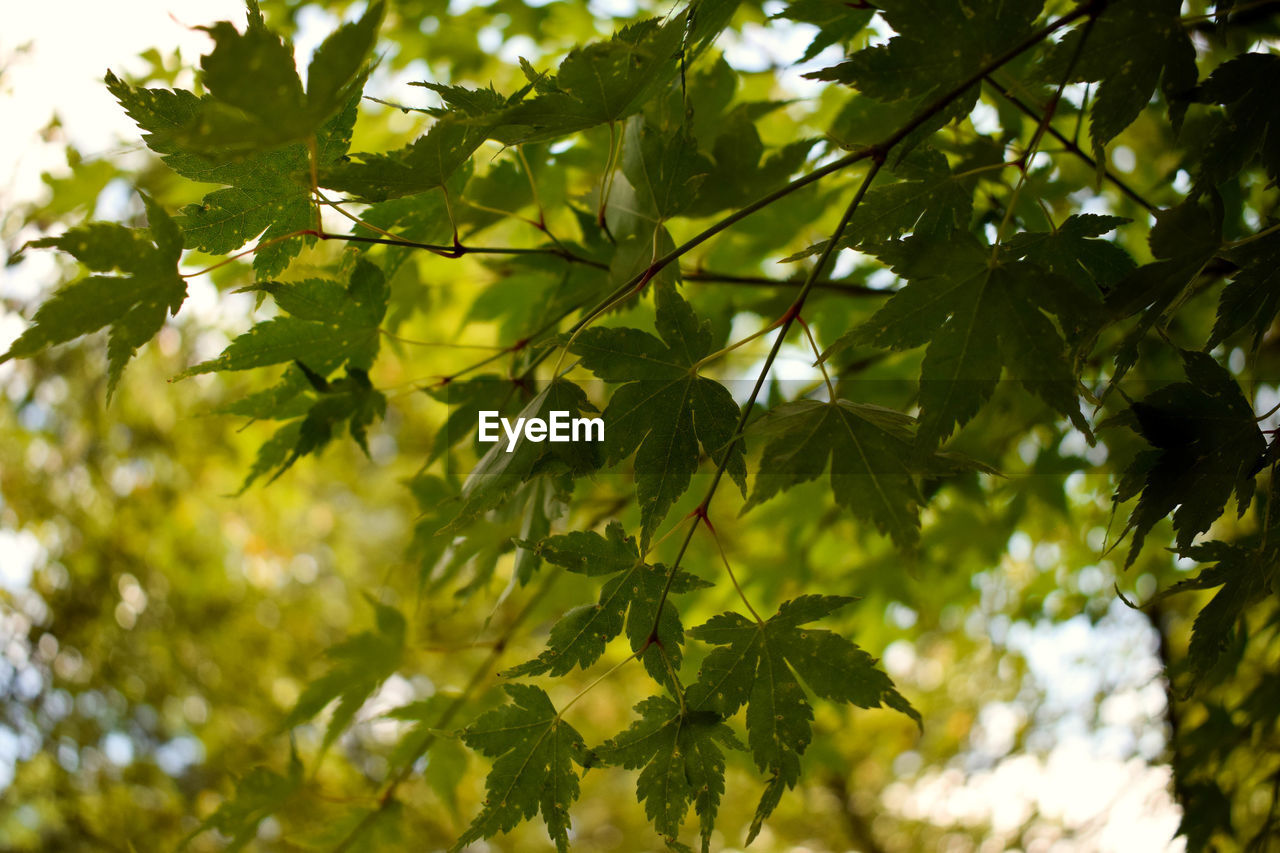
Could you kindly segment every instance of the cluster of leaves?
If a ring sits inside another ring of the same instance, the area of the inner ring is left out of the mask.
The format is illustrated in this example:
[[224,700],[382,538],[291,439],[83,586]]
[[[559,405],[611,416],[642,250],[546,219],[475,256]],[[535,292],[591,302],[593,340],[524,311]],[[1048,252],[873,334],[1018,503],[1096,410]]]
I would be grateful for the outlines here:
[[[272,30],[252,0],[246,29],[215,23],[197,91],[137,87],[111,74],[106,84],[174,175],[217,187],[173,217],[146,195],[147,230],[93,221],[31,245],[62,250],[93,273],[56,291],[0,361],[24,357],[108,326],[108,394],[129,360],[186,300],[183,249],[224,257],[257,240],[236,284],[279,309],[182,376],[286,366],[272,385],[225,406],[226,414],[284,422],[260,449],[244,487],[322,451],[344,429],[362,450],[388,413],[382,341],[418,306],[396,294],[430,263],[482,257],[494,279],[467,319],[497,320],[505,337],[494,354],[422,386],[452,409],[411,489],[422,511],[415,543],[422,589],[474,566],[467,593],[484,588],[503,554],[516,551],[509,590],[560,571],[605,580],[598,594],[558,618],[540,655],[504,671],[507,679],[556,678],[597,665],[620,634],[652,683],[630,726],[592,746],[566,716],[584,692],[557,707],[546,688],[521,680],[503,684],[510,701],[450,732],[455,715],[471,709],[486,670],[452,703],[401,707],[396,717],[413,722],[378,800],[339,846],[371,830],[422,756],[453,737],[492,760],[483,805],[455,849],[540,815],[557,847],[566,850],[588,767],[638,769],[636,793],[657,833],[675,849],[692,806],[703,851],[709,850],[733,752],[747,752],[763,786],[748,842],[800,778],[818,700],[921,717],[870,655],[838,632],[811,627],[853,601],[844,595],[799,593],[761,618],[724,557],[726,576],[743,606],[685,630],[680,614],[687,594],[722,586],[683,566],[696,530],[715,536],[725,476],[741,490],[743,512],[827,474],[823,498],[911,555],[929,532],[921,511],[940,495],[962,496],[994,475],[1003,436],[982,440],[982,419],[1001,407],[1124,453],[1127,426],[1151,447],[1135,453],[1114,494],[1117,507],[1131,500],[1129,567],[1156,526],[1170,518],[1177,554],[1208,566],[1150,601],[1184,590],[1219,589],[1196,618],[1185,666],[1187,690],[1203,685],[1250,622],[1275,612],[1275,522],[1255,510],[1259,530],[1234,541],[1206,540],[1234,495],[1240,519],[1254,506],[1255,479],[1277,461],[1249,397],[1215,348],[1249,336],[1255,353],[1267,345],[1276,313],[1280,242],[1269,219],[1280,162],[1274,89],[1280,58],[1261,50],[1197,50],[1177,1],[1092,0],[1073,7],[1030,0],[971,6],[960,2],[790,3],[780,16],[818,27],[805,59],[838,45],[848,57],[812,74],[840,102],[820,141],[795,132],[770,149],[760,129],[784,105],[739,96],[739,74],[713,50],[717,35],[754,4],[704,0],[569,50],[553,72],[522,59],[508,91],[423,82],[442,101],[417,139],[388,151],[350,152],[385,10],[378,2],[315,48],[303,87],[289,41]],[[374,600],[377,627],[331,648],[332,669],[302,691],[280,728],[302,726],[333,704],[316,763],[405,661],[409,623],[398,609]],[[1158,209],[1108,168],[1108,147],[1136,132],[1194,138],[1175,150],[1189,189]],[[605,443],[463,445],[485,408],[524,418],[601,411]],[[256,769],[204,824],[243,844],[303,786],[296,754],[286,776]],[[551,533],[585,481],[606,471],[635,474],[612,517],[634,500],[634,525]],[[1178,782],[1187,837],[1201,847],[1232,831],[1229,797],[1212,778]],[[741,394],[708,373],[758,336],[729,341],[731,320],[748,312],[777,318],[775,339]],[[790,400],[768,382],[786,335],[801,326],[825,381]],[[759,299],[723,302],[692,286],[739,250],[726,231],[742,222],[751,257],[718,278],[765,286]],[[1132,400],[1121,379],[1161,375],[1174,352],[1187,377]],[[1225,277],[1211,332],[1185,320],[1186,305]],[[909,365],[912,382],[854,384],[852,375],[884,359]],[[1078,209],[1093,180],[1121,188],[1106,215]],[[860,279],[828,281],[833,256],[856,249]],[[759,276],[763,260],[807,264],[796,281]],[[652,293],[651,332],[608,316],[644,304]],[[516,215],[538,240],[489,242]],[[828,307],[856,294],[883,300],[873,312]],[[449,467],[472,451],[480,458],[461,483]],[[892,288],[862,286],[869,269],[888,270]],[[654,552],[675,532],[683,543],[666,564]],[[975,110],[995,104],[998,130],[984,131]],[[353,220],[348,234],[329,230],[329,207]],[[1188,774],[1180,732],[1174,730],[1175,770]],[[894,31],[885,44],[869,44],[876,19]],[[710,473],[701,496],[691,491],[700,468]],[[508,371],[463,378],[501,360]],[[1092,155],[1073,141],[1087,123]],[[827,238],[804,249],[811,224]],[[754,213],[776,217],[751,232]]]

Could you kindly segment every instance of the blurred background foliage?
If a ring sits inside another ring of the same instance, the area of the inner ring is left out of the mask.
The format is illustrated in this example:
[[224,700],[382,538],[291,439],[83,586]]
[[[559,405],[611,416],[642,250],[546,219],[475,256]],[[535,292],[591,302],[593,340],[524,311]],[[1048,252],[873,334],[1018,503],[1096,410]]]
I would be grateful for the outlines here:
[[[306,766],[297,791],[256,828],[255,850],[329,849],[371,810],[412,722],[385,716],[393,708],[457,694],[520,617],[497,668],[534,656],[554,618],[591,595],[573,576],[517,584],[511,539],[522,534],[519,514],[487,518],[460,543],[431,538],[430,491],[453,488],[474,457],[469,445],[423,471],[449,409],[419,387],[477,360],[477,347],[507,346],[564,286],[559,268],[515,259],[444,259],[420,251],[397,258],[384,349],[370,377],[389,397],[386,419],[371,430],[368,456],[344,441],[237,495],[268,425],[217,412],[267,385],[252,373],[169,381],[190,364],[216,355],[254,316],[249,258],[191,282],[189,307],[140,353],[108,407],[101,346],[66,346],[0,369],[0,597],[0,847],[17,850],[171,850],[263,767],[285,779],[295,753]],[[952,445],[1004,472],[950,482],[925,508],[922,546],[912,558],[832,504],[824,481],[797,487],[742,518],[721,510],[716,527],[751,597],[770,606],[808,590],[859,596],[835,626],[877,656],[926,721],[921,735],[906,717],[819,704],[804,776],[752,850],[1167,849],[1189,801],[1200,816],[1187,829],[1236,850],[1275,818],[1275,602],[1248,621],[1216,682],[1192,696],[1179,681],[1192,620],[1209,594],[1180,595],[1140,612],[1126,607],[1183,578],[1192,564],[1159,547],[1172,539],[1163,522],[1133,568],[1120,571],[1110,497],[1117,473],[1144,444],[1118,430],[1095,448],[1025,393],[1005,386]],[[437,103],[417,80],[519,88],[518,56],[549,68],[570,48],[665,7],[573,2],[395,0],[381,32],[378,66],[362,102],[352,150],[383,151],[412,140],[431,119],[416,110]],[[706,101],[707,137],[776,154],[796,140],[812,140],[809,163],[869,134],[858,95],[799,77],[844,55],[841,45],[807,47],[816,30],[778,4],[745,0],[714,50],[687,69],[690,97]],[[19,275],[24,241],[91,216],[139,222],[138,186],[170,210],[200,200],[204,189],[178,178],[126,139],[127,151],[68,151],[42,199],[4,212],[3,237]],[[398,607],[410,623],[403,661],[322,760],[323,717],[290,733],[280,726],[308,683],[327,671],[322,651],[373,624],[365,593]],[[370,849],[443,849],[461,833],[478,807],[487,764],[447,738],[434,745],[362,842]],[[849,186],[822,183],[769,207],[687,259],[686,267],[785,277],[779,259],[829,235]],[[1155,206],[1174,206],[1188,192],[1186,165],[1212,118],[1194,105],[1177,140],[1160,110],[1145,111],[1110,150],[1111,168]],[[1148,261],[1148,212],[1048,142],[1022,198],[1053,213],[1108,212],[1134,219],[1115,240],[1141,262]],[[570,203],[593,210],[610,131],[597,127],[564,144],[525,146],[552,234],[580,234]],[[482,148],[458,221],[496,246],[535,240],[535,205],[508,150]],[[634,796],[634,772],[591,769],[572,813],[574,850],[661,849]],[[684,292],[724,339],[760,329],[791,303],[787,289],[688,280]],[[909,407],[921,354],[849,350],[831,362],[846,397]],[[941,134],[953,162],[994,163],[1035,125],[989,90],[973,114]],[[631,475],[622,470],[579,481],[555,528],[582,529],[615,515],[637,530]],[[1204,67],[1275,37],[1274,20],[1254,15],[1219,28],[1197,1],[1184,7]],[[635,677],[590,692],[574,714],[589,741],[619,732],[651,685]],[[304,48],[364,7],[345,2],[263,2],[268,21]],[[871,314],[879,300],[830,288],[816,291],[806,312],[822,347]],[[754,810],[757,773],[743,755],[733,756],[715,845],[737,847]],[[1274,188],[1258,175],[1242,175],[1224,196],[1226,239],[1248,235],[1273,213]],[[1275,338],[1250,353],[1230,341],[1220,352],[1263,413],[1278,401]],[[1181,375],[1175,351],[1152,338],[1125,385],[1132,397]],[[1211,283],[1177,313],[1170,335],[1191,342],[1207,338],[1221,286]],[[821,380],[800,344],[787,344],[767,406]],[[193,86],[192,57],[157,48],[131,84]],[[289,277],[348,264],[358,251],[330,241],[303,251]],[[977,227],[1000,222],[1005,185],[994,171],[976,183]],[[881,288],[893,278],[868,258],[845,252],[833,277]],[[716,364],[730,388],[755,376],[768,338]],[[686,626],[734,605],[733,590],[723,583],[683,606]],[[540,850],[549,844],[538,821],[487,842],[491,849]],[[685,564],[716,578],[720,562],[711,539],[696,536]],[[501,701],[498,677],[490,675],[458,725]],[[587,672],[548,683],[557,707],[590,680]],[[1171,732],[1183,737],[1184,787],[1174,795]],[[1047,89],[1013,65],[1003,75],[1042,102]],[[1255,511],[1214,527],[1222,540],[1256,527]],[[1068,129],[1085,87],[1070,86],[1058,123]],[[708,475],[701,472],[670,518],[692,510]],[[694,217],[669,223],[677,243],[707,224]],[[29,316],[32,300],[8,291],[4,310]],[[228,838],[207,831],[189,849],[222,850]],[[609,323],[637,325],[651,309],[639,304]],[[887,34],[873,27],[848,40],[851,49]],[[820,16],[828,4],[792,4]],[[189,270],[217,260],[188,255]],[[603,664],[623,659],[616,643]]]

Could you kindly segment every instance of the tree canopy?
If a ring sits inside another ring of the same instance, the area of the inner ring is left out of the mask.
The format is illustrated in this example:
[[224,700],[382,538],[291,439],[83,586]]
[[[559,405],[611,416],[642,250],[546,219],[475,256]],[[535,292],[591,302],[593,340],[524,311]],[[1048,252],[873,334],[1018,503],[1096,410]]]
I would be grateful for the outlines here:
[[[11,265],[56,254],[59,273],[34,300],[6,293],[3,310],[23,317],[0,359],[0,559],[27,567],[4,575],[1,753],[14,768],[0,808],[0,837],[10,849],[206,850],[569,849],[1042,849],[1057,838],[1105,848],[1095,829],[1043,803],[929,808],[927,791],[1080,738],[1038,656],[1063,626],[1080,626],[1096,656],[1072,664],[1087,689],[1071,712],[1114,758],[1160,773],[1187,850],[1263,850],[1280,840],[1280,609],[1277,602],[1280,254],[1280,63],[1277,3],[1149,0],[796,0],[597,5],[564,1],[249,2],[242,19],[204,23],[204,56],[148,52],[145,72],[105,71],[104,85],[138,129],[128,152],[69,152],[46,197],[4,215]],[[476,432],[482,411],[528,420],[562,412],[603,421],[603,441],[543,442],[529,430],[488,444]]]

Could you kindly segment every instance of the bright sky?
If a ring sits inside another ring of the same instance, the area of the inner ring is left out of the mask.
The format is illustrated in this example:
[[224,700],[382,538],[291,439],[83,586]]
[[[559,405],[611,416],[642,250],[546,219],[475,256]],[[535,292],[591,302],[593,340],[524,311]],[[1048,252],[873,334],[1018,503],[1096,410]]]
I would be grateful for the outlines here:
[[0,134],[0,163],[6,164],[0,200],[28,199],[41,190],[40,173],[63,164],[61,144],[33,145],[56,112],[68,140],[89,156],[107,153],[115,140],[136,138],[136,129],[101,83],[106,70],[140,70],[143,66],[137,55],[154,46],[165,56],[180,48],[184,57],[196,57],[210,44],[207,35],[191,27],[220,19],[243,20],[243,4],[232,0],[129,0],[127,21],[122,25],[122,5],[81,0],[43,0],[34,3],[6,4],[4,29],[0,30],[0,62],[5,67],[0,83],[0,110],[4,117],[5,133]]
[[[1078,833],[1072,840],[1045,835],[1040,850],[1083,849],[1137,853],[1183,849],[1169,841],[1180,817],[1168,793],[1168,768],[1150,766],[1140,755],[1155,756],[1162,744],[1117,744],[1113,732],[1159,728],[1163,704],[1149,630],[1134,613],[1114,611],[1096,627],[1083,618],[1026,627],[1008,643],[1026,656],[1047,706],[1060,705],[1052,743],[1038,755],[998,748],[1026,710],[1011,703],[991,704],[980,717],[968,766],[923,769],[916,781],[896,784],[887,791],[885,807],[905,817],[958,826],[990,823],[997,833],[1011,833],[1035,810]],[[0,38],[0,112],[4,125],[0,143],[0,211],[45,192],[40,173],[64,167],[63,146],[70,141],[88,158],[138,150],[136,129],[100,82],[107,68],[120,72],[141,69],[137,54],[155,46],[166,57],[178,48],[189,62],[209,46],[207,35],[191,27],[219,20],[244,21],[243,5],[237,0],[128,0],[128,17],[122,22],[121,5],[83,0],[43,0],[33,3],[7,3]],[[752,26],[744,38],[725,46],[732,60],[743,67],[758,67],[750,52],[786,62],[799,56],[812,33],[805,27]],[[0,550],[6,559],[0,587],[23,588],[43,553],[30,533],[0,529]],[[48,257],[31,257],[18,268],[0,271],[0,293],[29,295],[49,285],[56,268]],[[1074,698],[1068,686],[1092,679],[1123,661],[1136,671],[1105,686],[1114,690],[1098,721],[1092,719],[1095,683]],[[34,749],[0,725],[0,792],[6,786],[13,764]],[[915,660],[913,649],[890,649],[884,657],[895,677],[910,679],[912,671],[929,663]],[[0,349],[26,325],[13,315],[0,317]],[[0,617],[0,647],[21,630]],[[56,112],[63,125],[59,133],[41,138]],[[109,750],[125,762],[132,761],[132,748]],[[304,51],[315,33],[303,32],[300,47]],[[799,75],[791,71],[785,79],[794,84]],[[973,764],[975,755],[986,762],[982,768]]]

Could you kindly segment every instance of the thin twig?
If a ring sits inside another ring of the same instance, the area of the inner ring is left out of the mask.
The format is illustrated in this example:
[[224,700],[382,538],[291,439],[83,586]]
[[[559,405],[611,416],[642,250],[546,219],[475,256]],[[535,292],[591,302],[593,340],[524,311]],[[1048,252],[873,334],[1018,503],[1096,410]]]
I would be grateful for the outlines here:
[[[1160,208],[1152,203],[1104,166],[1099,169],[1099,164],[1075,142],[1063,134],[1050,124],[1045,124],[1045,131],[1066,149],[1095,171],[1100,171],[1103,178],[1111,183],[1126,196],[1153,215]],[[1007,100],[1017,109],[1032,118],[1040,120],[1043,114],[1019,98],[991,77],[987,76],[985,81],[999,94]]]
[[[503,634],[494,644],[461,692],[441,714],[434,727],[437,731],[448,725],[468,702],[492,669],[519,627],[525,621],[562,573],[560,569],[546,572],[542,582],[530,598],[507,626]],[[406,758],[401,768],[387,783],[378,799],[378,805],[367,813],[334,849],[333,853],[346,853],[364,832],[368,830],[393,801],[398,787],[409,778],[418,759],[425,754],[438,737],[434,731],[427,735],[412,755]]]

